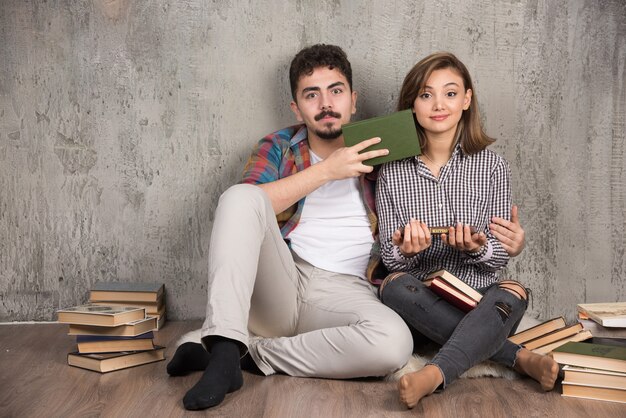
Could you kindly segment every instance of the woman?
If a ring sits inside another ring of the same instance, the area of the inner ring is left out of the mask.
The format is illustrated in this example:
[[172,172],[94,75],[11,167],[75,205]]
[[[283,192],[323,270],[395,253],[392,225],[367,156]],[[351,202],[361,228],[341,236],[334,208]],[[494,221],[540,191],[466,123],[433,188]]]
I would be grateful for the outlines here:
[[[498,281],[497,271],[507,264],[509,257],[505,249],[489,230],[490,217],[509,219],[510,215],[510,174],[507,161],[485,147],[495,141],[483,132],[471,78],[464,64],[450,53],[436,53],[425,58],[415,65],[405,78],[400,94],[398,110],[414,109],[422,150],[421,156],[385,164],[381,169],[377,185],[377,203],[380,219],[381,254],[388,269],[392,272],[379,288],[381,300],[400,314],[411,327],[442,346],[439,352],[422,370],[403,376],[398,384],[401,401],[410,408],[438,388],[444,388],[475,364],[488,358],[506,365],[537,380],[546,391],[553,388],[559,368],[551,357],[538,355],[508,341],[507,337],[515,330],[527,307],[527,291],[522,285],[514,281]],[[467,314],[436,296],[421,282],[429,273],[444,268],[482,293],[483,297],[478,306]],[[445,227],[447,231],[439,236],[431,234],[429,227]]]

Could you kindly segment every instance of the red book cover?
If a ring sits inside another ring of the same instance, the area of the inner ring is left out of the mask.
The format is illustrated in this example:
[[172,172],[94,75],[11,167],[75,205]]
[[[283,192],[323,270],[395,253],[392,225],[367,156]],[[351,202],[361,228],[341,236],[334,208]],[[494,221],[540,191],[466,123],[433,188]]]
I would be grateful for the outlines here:
[[456,289],[440,278],[436,277],[431,281],[429,286],[432,291],[447,301],[461,310],[467,312],[471,310],[479,303]]

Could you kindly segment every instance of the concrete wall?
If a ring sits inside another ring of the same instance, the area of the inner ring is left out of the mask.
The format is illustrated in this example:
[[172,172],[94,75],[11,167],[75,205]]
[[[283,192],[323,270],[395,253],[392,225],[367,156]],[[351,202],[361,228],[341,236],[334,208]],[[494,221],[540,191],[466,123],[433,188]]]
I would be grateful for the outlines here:
[[488,132],[500,140],[492,147],[511,161],[514,194],[529,239],[526,251],[509,265],[509,275],[526,283],[535,291],[530,310],[543,318],[563,314],[573,318],[577,302],[626,300],[626,155],[624,151],[626,95],[626,5],[622,0],[590,1],[566,0],[380,1],[248,1],[4,0],[0,2],[0,320],[52,320],[57,308],[85,302],[89,287],[97,280],[152,280],[166,283],[169,318],[203,318],[206,295],[207,254],[213,214],[219,193],[235,182],[252,145],[264,134],[292,123],[287,71],[291,56],[303,47],[320,41],[342,45],[352,59],[360,118],[392,112],[402,78],[417,60],[436,49],[455,52],[471,70]]

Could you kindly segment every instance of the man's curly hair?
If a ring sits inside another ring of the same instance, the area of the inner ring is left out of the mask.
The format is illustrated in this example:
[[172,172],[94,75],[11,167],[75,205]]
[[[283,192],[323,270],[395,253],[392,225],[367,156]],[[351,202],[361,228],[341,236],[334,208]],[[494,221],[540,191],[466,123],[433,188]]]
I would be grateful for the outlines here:
[[298,52],[291,62],[289,74],[292,97],[296,102],[296,92],[299,79],[304,75],[311,75],[316,68],[325,67],[332,69],[336,68],[345,76],[348,82],[350,90],[352,90],[352,72],[350,63],[345,52],[340,47],[333,45],[321,44],[318,44],[305,48]]

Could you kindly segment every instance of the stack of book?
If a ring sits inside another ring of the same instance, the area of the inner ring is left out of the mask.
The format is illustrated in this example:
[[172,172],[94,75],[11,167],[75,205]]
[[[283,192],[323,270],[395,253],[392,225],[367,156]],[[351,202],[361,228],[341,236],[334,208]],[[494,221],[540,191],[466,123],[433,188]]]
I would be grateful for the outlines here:
[[564,318],[560,316],[541,323],[533,327],[517,333],[509,338],[511,342],[521,345],[529,350],[539,354],[548,354],[557,348],[568,342],[573,341],[580,342],[592,338],[591,332],[584,329],[582,324],[578,323],[571,325],[567,325]]
[[468,312],[474,308],[482,298],[482,294],[446,270],[440,270],[429,274],[423,283],[435,293],[464,312]]
[[577,304],[578,320],[585,328],[590,330],[594,337],[611,338],[626,338],[626,302],[615,302],[611,303],[599,303]]
[[148,316],[155,316],[157,319],[157,329],[161,329],[165,322],[166,313],[165,306],[165,296],[164,285],[159,283],[137,282],[96,282],[91,290],[89,299],[91,303],[100,304],[110,306],[132,306],[144,308]]
[[563,365],[564,377],[562,383],[562,395],[566,397],[573,397],[626,403],[626,346],[581,342],[569,342],[553,350],[552,355],[555,361]]
[[164,347],[154,345],[152,332],[157,326],[157,317],[146,317],[145,308],[118,306],[110,306],[91,304],[86,304],[57,311],[59,322],[69,324],[69,335],[76,336],[77,346],[77,351],[69,353],[67,358],[69,365],[96,371],[103,373],[157,361],[164,359]]

